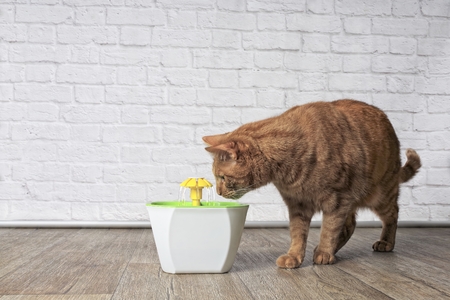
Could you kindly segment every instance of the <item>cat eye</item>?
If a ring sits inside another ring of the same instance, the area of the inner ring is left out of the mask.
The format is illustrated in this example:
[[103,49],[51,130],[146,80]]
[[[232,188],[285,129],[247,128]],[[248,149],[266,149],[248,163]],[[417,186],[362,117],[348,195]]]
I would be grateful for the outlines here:
[[224,181],[225,180],[225,176],[217,176],[217,178]]

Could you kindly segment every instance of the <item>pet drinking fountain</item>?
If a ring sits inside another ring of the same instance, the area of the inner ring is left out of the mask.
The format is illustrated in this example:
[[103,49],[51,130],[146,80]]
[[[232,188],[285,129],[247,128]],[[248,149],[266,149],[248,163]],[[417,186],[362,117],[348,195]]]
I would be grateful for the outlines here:
[[[242,234],[248,209],[248,205],[231,202],[222,202],[210,201],[213,195],[212,184],[203,178],[188,178],[180,184],[180,196],[178,201],[154,202],[146,204],[149,214],[153,233],[161,266],[164,272],[169,273],[224,273],[230,270],[234,262]],[[186,189],[190,189],[190,195],[191,201],[184,201],[184,194]],[[208,196],[206,200],[202,199],[203,195],[203,189],[206,189]]]

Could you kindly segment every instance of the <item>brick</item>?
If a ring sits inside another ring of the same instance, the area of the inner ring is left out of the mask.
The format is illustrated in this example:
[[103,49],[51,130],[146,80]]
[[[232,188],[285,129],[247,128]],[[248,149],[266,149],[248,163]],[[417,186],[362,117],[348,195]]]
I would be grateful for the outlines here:
[[263,69],[278,69],[282,67],[283,63],[283,53],[281,52],[275,52],[272,51],[268,52],[256,52],[255,55],[255,66],[256,66]]
[[274,11],[275,12],[293,12],[291,11],[300,12],[305,11],[306,0],[288,0],[282,1],[260,0],[248,0],[247,3],[247,10],[250,11],[257,11],[257,12],[261,11],[266,12],[264,11],[270,12]]
[[157,84],[161,85],[168,84],[172,86],[187,87],[197,86],[198,87],[204,87],[207,81],[208,73],[206,70],[196,69],[165,69],[161,71],[153,70],[149,71],[148,80],[148,84],[152,85]]
[[406,207],[401,207],[399,213],[399,221],[429,221],[429,215],[430,215],[428,207],[424,207],[404,206]]
[[28,143],[24,146],[23,151],[23,158],[25,161],[40,162],[57,161],[57,148],[56,144],[45,143],[38,141],[34,142]]
[[450,132],[441,131],[439,132],[429,132],[428,135],[428,141],[429,149],[432,150],[450,150]]
[[163,182],[165,171],[164,167],[160,166],[136,165],[124,165],[119,167],[111,166],[113,167],[108,166],[104,168],[104,183],[153,183]]
[[72,183],[69,184],[65,183],[56,183],[54,189],[54,200],[72,202],[112,202],[116,199],[115,195],[116,193],[114,185],[96,184]]
[[68,140],[69,138],[69,129],[67,125],[61,124],[47,124],[30,123],[26,124],[16,124],[12,126],[12,140]]
[[414,127],[413,121],[413,117],[410,113],[402,112],[391,112],[387,111],[386,114],[388,117],[396,132],[407,131],[412,131]]
[[203,28],[217,28],[222,29],[245,30],[249,31],[256,29],[256,17],[252,14],[237,13],[219,12],[214,12],[207,11],[203,12],[198,12],[198,25]]
[[211,160],[209,156],[203,147],[178,147],[170,146],[172,147],[154,148],[152,157],[154,161],[158,163],[169,164],[198,164],[207,163]]
[[247,50],[250,49],[273,50],[299,50],[301,46],[301,36],[296,33],[282,33],[264,32],[262,33],[244,33],[242,39],[243,44],[243,48]]
[[53,199],[53,191],[54,191],[52,182],[27,182],[26,185],[28,194],[26,198],[35,200],[40,201],[52,201]]
[[73,12],[72,8],[65,6],[31,5],[16,5],[16,14],[15,18],[16,22],[37,23],[46,23],[55,24],[68,23],[73,21]]
[[318,14],[333,14],[334,10],[334,3],[330,1],[311,1],[307,3],[307,10],[313,13]]
[[59,117],[59,106],[51,103],[31,103],[28,105],[27,114],[27,119],[31,121],[48,121],[50,122],[57,121]]
[[448,168],[433,168],[428,170],[427,171],[427,184],[433,186],[449,186],[450,178],[450,172],[448,172]]
[[289,14],[286,18],[287,26],[287,30],[296,30],[308,32],[325,33],[338,33],[342,31],[342,26],[341,21],[339,17],[331,16],[322,16],[299,14]]
[[373,104],[378,107],[385,111],[411,112],[412,113],[424,112],[426,108],[426,99],[424,96],[416,95],[377,94],[376,94],[372,96],[373,100]]
[[23,147],[20,146],[15,144],[9,143],[7,144],[2,142],[2,144],[0,144],[0,159],[3,160],[11,161],[16,160],[22,160],[23,154]]
[[111,5],[115,6],[122,5],[124,4],[124,0],[63,0],[63,3],[69,6],[74,6],[78,7],[81,6],[111,6]]
[[99,165],[73,165],[71,168],[71,178],[72,182],[83,183],[101,183],[103,176],[103,167]]
[[187,47],[202,48],[209,47],[212,39],[210,31],[202,30],[174,30],[158,29],[154,29],[152,37],[152,45],[157,46]]
[[[427,141],[427,133],[412,132],[402,131],[398,131],[397,134],[398,138],[400,141],[402,149],[412,148],[413,149],[418,150],[422,150],[428,148]],[[407,151],[401,151],[404,153]]]
[[413,17],[419,14],[420,13],[420,9],[419,0],[394,0],[392,4],[392,11],[394,16],[407,17]]
[[118,107],[103,105],[69,105],[61,108],[61,118],[67,123],[114,123],[120,121],[120,111]]
[[[9,139],[10,135],[10,125],[7,123],[0,126],[0,140],[4,140]],[[0,177],[1,179],[1,175],[0,173]],[[1,163],[0,165],[1,167]]]
[[197,98],[197,94],[195,89],[177,88],[173,88],[169,90],[169,103],[172,105],[191,105],[195,104]]
[[34,102],[56,102],[60,103],[71,102],[73,98],[73,91],[72,87],[68,86],[57,85],[51,84],[52,85],[32,84],[16,84],[14,89],[15,97],[15,101]]
[[227,69],[233,69],[252,68],[254,64],[253,63],[253,56],[251,52],[245,51],[222,51],[194,51],[194,67],[199,68]]
[[[192,177],[194,173],[195,174],[203,174],[200,172],[196,171],[196,170],[193,166],[189,165],[181,165],[177,166],[167,166],[166,168],[167,172],[166,177],[168,182],[174,183],[178,184],[187,178]],[[181,199],[181,195],[177,195],[172,198],[175,199]],[[187,193],[186,193],[184,198],[188,198]],[[208,177],[207,180],[211,180]]]
[[105,24],[106,14],[106,9],[103,7],[76,7],[75,10],[75,22],[76,24],[85,25],[103,25]]
[[448,13],[450,10],[450,2],[449,2],[445,0],[422,0],[421,3],[422,13],[426,16],[433,16],[448,17]]
[[342,57],[336,55],[320,54],[316,55],[308,54],[286,53],[285,55],[284,62],[286,69],[307,72],[334,72],[341,71],[342,65]]
[[149,120],[149,110],[147,107],[143,106],[138,106],[132,105],[134,106],[123,106],[122,109],[121,121],[125,124],[147,124]]
[[97,104],[105,102],[105,90],[103,86],[87,86],[77,85],[75,88],[75,101],[81,103],[86,103]]
[[66,83],[89,84],[114,84],[116,76],[116,72],[115,68],[103,66],[92,66],[70,65],[62,65],[57,68],[56,79],[57,83]]
[[372,71],[378,73],[376,72],[383,73],[418,73],[418,62],[416,58],[412,57],[387,56],[377,56],[372,59]]
[[213,113],[212,117],[213,123],[218,125],[223,124],[240,124],[241,120],[241,116],[242,110],[238,108],[213,108]]
[[148,48],[117,48],[115,47],[111,48],[107,47],[102,49],[101,56],[101,63],[108,65],[125,65],[154,66],[158,66],[160,61],[160,55],[156,52]]
[[13,85],[11,84],[0,84],[0,102],[8,102],[13,100]]
[[166,49],[168,50],[164,50],[161,54],[161,64],[165,67],[186,67],[190,64],[191,56],[191,55],[187,50],[183,49]]
[[260,90],[256,92],[257,101],[257,105],[258,107],[262,107],[271,108],[269,107],[278,108],[282,108],[286,105],[284,105],[285,99],[285,94],[283,91],[273,90]]
[[56,72],[56,66],[52,65],[44,65],[41,64],[37,65],[27,65],[26,68],[26,78],[28,82],[32,82],[49,83],[54,80]]
[[169,0],[158,0],[158,4],[159,4],[166,8],[182,8],[191,9],[196,8],[194,9],[203,8],[213,8],[216,1],[212,0],[187,0],[183,1]]
[[103,128],[103,143],[122,143],[126,142],[135,143],[154,143],[160,141],[160,134],[159,129],[155,127],[131,125],[118,125],[114,126],[108,126]]
[[97,46],[81,45],[73,45],[71,48],[71,53],[70,62],[74,63],[85,64],[96,64],[100,63],[100,50]]
[[276,13],[259,13],[257,16],[257,26],[258,30],[286,30],[286,18],[284,14]]
[[54,163],[38,163],[24,163],[16,165],[13,165],[13,171],[12,176],[13,180],[18,181],[35,181],[44,182],[48,181],[63,182],[68,182],[70,179],[70,167],[68,164]]
[[414,116],[414,130],[421,131],[429,131],[427,132],[437,131],[450,130],[450,115],[444,114],[418,114]]
[[230,90],[211,90],[201,89],[197,91],[198,97],[197,104],[203,106],[222,106],[226,107],[241,106],[254,106],[255,96],[253,92],[249,90],[234,89]]
[[151,123],[176,124],[205,124],[209,122],[210,118],[210,110],[204,107],[155,107],[151,109],[150,116]]
[[24,119],[26,115],[26,108],[24,105],[15,103],[1,103],[0,106],[0,120],[3,121],[19,121]]
[[387,53],[389,48],[389,41],[387,38],[380,36],[333,36],[331,40],[331,48],[333,52],[342,53],[360,53],[364,54],[373,53]]
[[162,135],[163,137],[163,141],[168,144],[189,144],[193,142],[194,137],[194,133],[193,131],[190,127],[186,126],[182,127],[178,126],[177,127],[173,126],[164,126]]
[[95,144],[89,143],[78,143],[74,144],[70,143],[59,145],[58,149],[58,153],[59,161],[68,162],[78,162],[82,163],[89,162],[100,162],[104,163],[109,162],[113,162],[115,163],[119,161],[119,147],[114,145]]
[[20,82],[24,81],[25,77],[25,66],[8,64],[2,64],[2,68],[0,70],[0,82],[9,82],[13,83]]
[[450,96],[430,96],[428,99],[428,112],[431,113],[450,113]]
[[147,81],[147,69],[144,67],[121,67],[117,68],[117,83],[121,85],[145,85]]
[[87,44],[91,43],[102,44],[116,44],[119,36],[119,32],[117,28],[113,27],[101,27],[87,26],[83,27],[73,26],[64,26],[66,25],[57,27],[57,39],[59,43],[66,44]]
[[418,54],[420,55],[437,56],[443,56],[450,55],[450,40],[446,39],[438,38],[420,38],[418,44]]
[[395,93],[412,93],[414,90],[414,78],[413,76],[409,76],[395,75],[396,76],[391,76],[387,77],[387,88],[388,92]]
[[107,12],[106,23],[116,25],[141,25],[152,26],[165,25],[166,21],[166,16],[163,10],[157,9],[148,9],[122,8],[107,8]]
[[15,10],[13,5],[2,5],[2,13],[0,16],[0,23],[8,24],[14,23],[14,18]]
[[100,220],[100,209],[101,204],[97,203],[80,203],[75,202],[71,203],[71,220],[78,221],[93,221]]
[[278,115],[285,111],[283,110],[285,109],[265,108],[260,108],[254,107],[256,108],[243,108],[241,120],[242,123],[246,123],[253,122],[273,117]]
[[238,75],[237,71],[227,70],[211,70],[209,73],[209,86],[213,88],[228,88],[237,87],[238,85],[239,80],[238,79]]
[[151,153],[151,149],[150,149],[146,146],[136,145],[133,145],[129,146],[123,146],[121,149],[121,161],[127,163],[132,163],[145,164],[150,163],[152,162]]
[[327,74],[321,73],[301,73],[303,74],[299,74],[299,91],[319,91],[326,90],[328,85],[328,78]]
[[330,51],[330,38],[329,36],[321,35],[308,35],[304,34],[302,38],[303,44],[303,52],[325,53]]
[[384,76],[371,75],[365,74],[357,74],[359,75],[351,74],[329,74],[329,86],[330,90],[347,91],[386,91],[386,80]]
[[446,38],[450,37],[450,23],[446,20],[430,20],[430,37],[446,37]]
[[197,24],[197,12],[195,11],[187,11],[171,10],[169,11],[168,12],[168,27],[171,28],[195,28]]
[[59,63],[68,62],[70,55],[70,49],[68,46],[58,45],[48,45],[18,44],[12,46],[10,50],[10,60],[14,62],[40,62],[38,63],[46,62]]
[[431,205],[429,206],[430,212],[430,219],[434,221],[448,221],[448,220],[450,217],[450,208],[448,205],[444,206],[438,205]]
[[413,35],[416,36],[421,35],[423,36],[428,34],[428,21],[423,19],[388,19],[384,18],[380,19],[376,18],[372,20],[372,34],[399,35],[409,36]]
[[344,72],[357,73],[370,73],[371,67],[371,58],[370,56],[362,55],[348,55],[343,57],[343,70]]
[[450,72],[450,58],[448,57],[430,57],[428,60],[428,69],[431,75],[432,74],[449,74]]
[[131,202],[144,203],[147,199],[146,190],[145,185],[138,185],[135,184],[131,185],[118,185],[117,188],[116,197],[117,201],[124,202]]
[[371,23],[371,19],[367,18],[359,17],[352,17],[348,18],[344,18],[344,28],[345,32],[353,34],[370,34],[372,25]]
[[143,27],[137,27],[125,26],[127,27],[122,27],[120,33],[120,43],[124,45],[129,45],[146,46],[151,44],[151,28]]
[[238,0],[218,0],[217,5],[220,10],[239,11],[245,11],[246,6],[244,1]]
[[218,48],[224,48],[237,49],[241,48],[241,35],[239,32],[231,30],[213,30],[212,33],[212,46]]
[[25,42],[27,38],[27,27],[24,25],[2,24],[0,24],[0,40],[2,40],[6,42]]
[[416,91],[420,93],[427,94],[450,94],[450,85],[448,84],[450,81],[450,77],[446,76],[447,77],[431,77],[431,76],[427,78],[425,77],[416,77],[415,80]]
[[391,38],[390,41],[390,53],[395,54],[403,54],[410,55],[415,53],[417,48],[417,43],[416,39],[410,38]]
[[265,88],[269,87],[280,88],[297,88],[297,79],[295,74],[286,72],[262,72],[240,71],[239,76],[240,87],[246,88],[255,87],[260,87]]
[[32,43],[49,44],[54,44],[56,41],[56,29],[54,26],[48,25],[31,25],[29,26],[28,37],[28,42]]
[[[421,151],[420,155],[422,160],[426,162],[427,167],[436,168],[450,168],[450,161],[448,158],[448,151]],[[447,185],[450,185],[450,182],[448,182]]]
[[128,203],[124,204],[116,203],[106,203],[101,205],[101,214],[100,216],[102,220],[123,221],[144,221],[148,222],[149,220],[148,213],[142,203]]
[[50,220],[55,221],[65,221],[70,220],[71,216],[71,206],[66,203],[51,202],[43,201],[35,201],[31,202],[25,201],[16,201],[10,203],[10,213],[8,218],[11,220],[39,220],[46,221]]
[[89,142],[96,142],[100,141],[100,136],[101,130],[100,125],[85,125],[71,124],[70,140],[74,141]]
[[336,0],[335,9],[337,13],[347,15],[371,15],[376,16],[380,15],[382,16],[391,14],[391,0]]

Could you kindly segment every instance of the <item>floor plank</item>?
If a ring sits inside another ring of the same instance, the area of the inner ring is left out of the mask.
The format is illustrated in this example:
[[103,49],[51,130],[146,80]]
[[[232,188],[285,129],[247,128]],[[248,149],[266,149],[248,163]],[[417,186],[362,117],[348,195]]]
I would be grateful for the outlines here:
[[24,229],[0,229],[0,300],[50,300],[145,299],[403,299],[414,295],[414,299],[450,299],[450,285],[449,280],[450,258],[448,248],[450,241],[450,228],[402,228],[398,230],[395,251],[388,253],[373,252],[370,245],[379,238],[381,228],[357,228],[352,238],[337,254],[337,264],[329,266],[314,265],[312,261],[313,251],[319,241],[320,229],[312,228],[309,234],[305,260],[300,268],[292,270],[279,269],[275,263],[277,257],[287,251],[290,243],[289,230],[285,228],[271,228],[245,229],[234,264],[230,272],[225,274],[166,274],[161,269],[151,229]]

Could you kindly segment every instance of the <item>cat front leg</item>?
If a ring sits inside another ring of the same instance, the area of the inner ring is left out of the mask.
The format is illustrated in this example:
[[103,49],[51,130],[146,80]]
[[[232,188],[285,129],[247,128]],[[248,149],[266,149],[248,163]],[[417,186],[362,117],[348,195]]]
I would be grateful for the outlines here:
[[290,269],[299,267],[302,263],[304,259],[307,242],[307,240],[312,214],[305,214],[304,212],[298,211],[298,207],[294,209],[289,209],[290,221],[290,228],[291,244],[289,249],[287,253],[279,257],[276,262],[277,266],[281,268],[285,268]]

